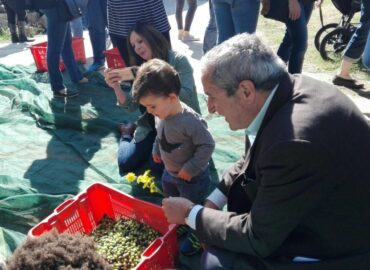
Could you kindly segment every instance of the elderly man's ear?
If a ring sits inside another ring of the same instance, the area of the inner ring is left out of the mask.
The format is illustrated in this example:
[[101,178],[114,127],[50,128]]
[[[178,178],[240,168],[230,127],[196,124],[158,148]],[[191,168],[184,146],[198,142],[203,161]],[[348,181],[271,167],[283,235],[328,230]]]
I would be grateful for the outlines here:
[[249,104],[254,102],[256,93],[255,87],[252,81],[248,80],[244,80],[239,83],[239,89],[240,98],[244,101]]

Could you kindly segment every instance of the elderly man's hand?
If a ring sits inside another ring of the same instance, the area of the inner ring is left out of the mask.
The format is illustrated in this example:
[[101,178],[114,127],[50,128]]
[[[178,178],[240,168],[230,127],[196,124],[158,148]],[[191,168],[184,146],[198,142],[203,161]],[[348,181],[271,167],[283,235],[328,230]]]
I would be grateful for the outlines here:
[[194,205],[190,200],[180,197],[169,197],[171,198],[166,198],[162,200],[162,208],[169,223],[178,224],[186,224],[185,221],[186,215],[187,215],[190,208],[190,207]]

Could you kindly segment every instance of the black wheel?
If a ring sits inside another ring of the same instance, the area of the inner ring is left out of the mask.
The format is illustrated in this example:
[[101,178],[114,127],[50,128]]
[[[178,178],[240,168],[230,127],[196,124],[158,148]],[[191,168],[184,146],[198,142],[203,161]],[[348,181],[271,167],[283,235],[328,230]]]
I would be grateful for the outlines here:
[[338,24],[336,23],[332,23],[325,25],[319,29],[315,36],[314,43],[317,50],[318,51],[320,51],[321,38],[323,37],[336,28],[337,28]]
[[334,61],[338,61],[340,58],[341,60],[342,52],[346,47],[351,37],[351,32],[347,29],[341,28],[337,28],[332,31],[325,36],[322,40],[320,46],[320,53],[321,57],[325,60]]

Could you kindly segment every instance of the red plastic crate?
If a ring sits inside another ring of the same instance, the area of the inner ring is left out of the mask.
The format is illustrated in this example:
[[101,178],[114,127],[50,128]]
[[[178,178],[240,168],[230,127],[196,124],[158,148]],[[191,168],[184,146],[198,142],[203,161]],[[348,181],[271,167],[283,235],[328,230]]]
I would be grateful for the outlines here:
[[113,48],[109,50],[107,50],[104,52],[106,57],[107,63],[108,68],[123,68],[127,66],[125,62],[122,58],[117,48]]
[[176,225],[168,223],[160,206],[144,201],[135,198],[116,189],[107,186],[100,183],[97,183],[90,186],[86,191],[81,193],[59,205],[52,214],[34,227],[28,233],[29,236],[36,237],[41,235],[46,232],[56,228],[58,232],[79,233],[90,234],[97,226],[100,220],[104,215],[108,215],[112,219],[117,220],[122,217],[126,217],[131,218],[143,223],[147,224],[160,233],[162,236],[155,239],[143,253],[141,261],[134,269],[140,270],[159,269],[171,268],[175,266],[175,259],[177,252],[177,246]]
[[[44,42],[36,44],[29,46],[29,47],[33,56],[36,66],[38,72],[44,72],[48,70],[46,56],[47,58],[47,42]],[[79,63],[85,64],[86,62],[86,58],[83,38],[76,37],[72,37],[72,47],[75,59]],[[59,67],[62,72],[65,68],[62,58],[60,61]]]

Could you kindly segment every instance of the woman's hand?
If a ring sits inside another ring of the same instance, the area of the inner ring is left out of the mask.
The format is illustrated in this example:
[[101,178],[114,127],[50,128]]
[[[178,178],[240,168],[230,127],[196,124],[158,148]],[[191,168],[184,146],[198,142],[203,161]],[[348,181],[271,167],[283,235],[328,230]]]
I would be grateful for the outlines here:
[[169,223],[176,224],[186,224],[185,221],[185,217],[186,219],[187,212],[192,205],[194,205],[190,200],[180,197],[169,197],[171,198],[166,198],[162,200],[162,208],[167,219]]
[[289,0],[289,18],[292,20],[296,20],[300,17],[301,13],[301,8],[298,0]]
[[106,83],[111,87],[114,88],[114,86],[118,84],[122,81],[129,81],[134,79],[134,76],[132,70],[133,67],[125,67],[127,68],[113,69],[106,69],[104,73]]

